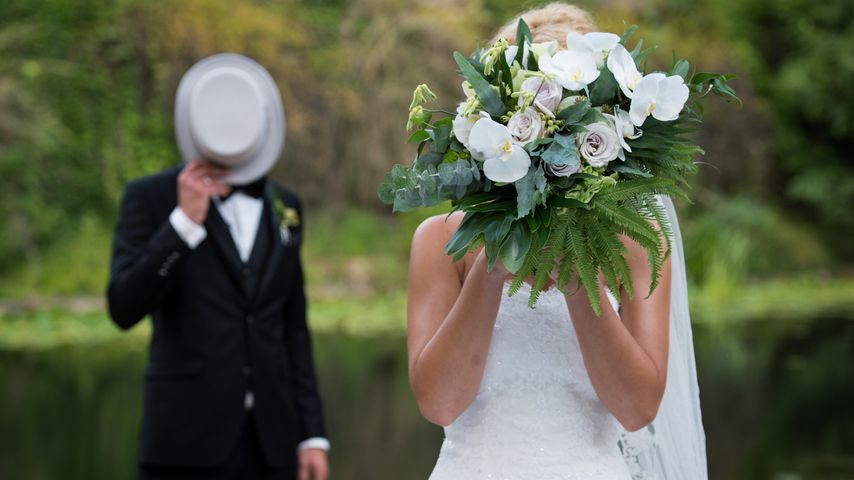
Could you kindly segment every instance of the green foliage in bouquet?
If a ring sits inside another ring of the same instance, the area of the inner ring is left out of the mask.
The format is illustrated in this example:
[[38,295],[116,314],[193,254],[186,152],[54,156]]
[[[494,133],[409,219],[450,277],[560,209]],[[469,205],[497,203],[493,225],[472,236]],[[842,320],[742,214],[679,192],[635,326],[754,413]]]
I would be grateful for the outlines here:
[[533,307],[553,272],[557,273],[557,287],[565,291],[577,276],[578,285],[584,288],[595,312],[601,314],[598,280],[599,271],[612,292],[634,293],[622,235],[644,247],[651,270],[651,295],[670,250],[671,229],[663,206],[656,195],[687,197],[688,180],[695,170],[694,156],[702,151],[689,136],[702,117],[701,99],[712,93],[729,100],[738,98],[727,83],[733,76],[705,72],[690,74],[688,61],[674,59],[670,72],[646,73],[646,54],[641,41],[630,52],[625,45],[637,26],[629,27],[621,37],[610,33],[568,34],[566,50],[559,50],[556,42],[534,44],[528,26],[520,19],[515,46],[503,39],[469,57],[454,53],[466,97],[454,113],[424,107],[437,98],[425,84],[415,88],[407,128],[414,131],[408,141],[419,145],[412,166],[394,165],[379,188],[379,198],[401,212],[450,200],[454,209],[464,212],[463,220],[444,250],[456,260],[468,252],[483,246],[491,270],[498,260],[514,275],[509,294],[516,293],[526,277],[534,276],[528,305]]

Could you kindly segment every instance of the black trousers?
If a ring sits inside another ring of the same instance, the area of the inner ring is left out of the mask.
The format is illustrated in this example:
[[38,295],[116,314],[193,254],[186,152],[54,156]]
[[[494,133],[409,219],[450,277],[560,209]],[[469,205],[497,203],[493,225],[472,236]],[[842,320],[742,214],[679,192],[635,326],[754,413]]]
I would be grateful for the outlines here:
[[271,467],[266,460],[260,446],[253,416],[249,411],[244,419],[244,425],[240,439],[234,451],[223,464],[213,467],[161,466],[140,464],[139,469],[139,480],[290,480],[296,480],[296,466],[277,468]]

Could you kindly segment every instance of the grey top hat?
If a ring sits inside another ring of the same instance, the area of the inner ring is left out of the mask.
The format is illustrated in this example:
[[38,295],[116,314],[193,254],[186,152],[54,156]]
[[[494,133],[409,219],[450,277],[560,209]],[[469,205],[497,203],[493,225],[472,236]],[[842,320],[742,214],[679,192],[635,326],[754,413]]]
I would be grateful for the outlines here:
[[234,185],[248,184],[262,177],[274,166],[283,148],[285,135],[285,115],[278,89],[271,75],[257,62],[240,54],[222,53],[210,56],[193,65],[182,78],[177,91],[175,103],[175,128],[177,140],[184,162],[203,158],[229,168],[232,172],[223,180]]

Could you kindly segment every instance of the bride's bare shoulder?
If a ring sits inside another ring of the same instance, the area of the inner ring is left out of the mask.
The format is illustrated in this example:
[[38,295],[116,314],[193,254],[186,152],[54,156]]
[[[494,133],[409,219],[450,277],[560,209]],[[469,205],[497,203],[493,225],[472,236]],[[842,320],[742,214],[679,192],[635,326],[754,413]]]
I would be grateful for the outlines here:
[[433,284],[445,282],[453,278],[463,279],[466,269],[467,259],[454,262],[451,256],[446,255],[445,246],[463,219],[464,214],[460,212],[438,215],[427,218],[417,228],[413,236],[410,257],[410,285],[415,285],[419,281],[426,281]]
[[414,234],[413,239],[413,251],[425,249],[430,250],[437,248],[443,250],[445,245],[459,225],[462,220],[464,214],[461,212],[454,212],[450,214],[444,214],[432,216],[426,219],[419,225]]

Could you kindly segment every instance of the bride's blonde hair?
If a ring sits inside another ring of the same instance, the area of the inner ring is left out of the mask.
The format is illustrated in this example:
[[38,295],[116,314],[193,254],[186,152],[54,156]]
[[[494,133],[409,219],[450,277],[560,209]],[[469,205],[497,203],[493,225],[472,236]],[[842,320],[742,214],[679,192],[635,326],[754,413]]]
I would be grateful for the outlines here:
[[566,34],[572,31],[582,34],[597,30],[591,14],[580,7],[560,2],[555,2],[544,6],[526,11],[517,16],[498,30],[492,41],[496,41],[501,38],[506,38],[510,44],[515,43],[518,22],[520,18],[524,19],[531,31],[533,43],[539,43],[556,40],[560,48],[566,48]]

